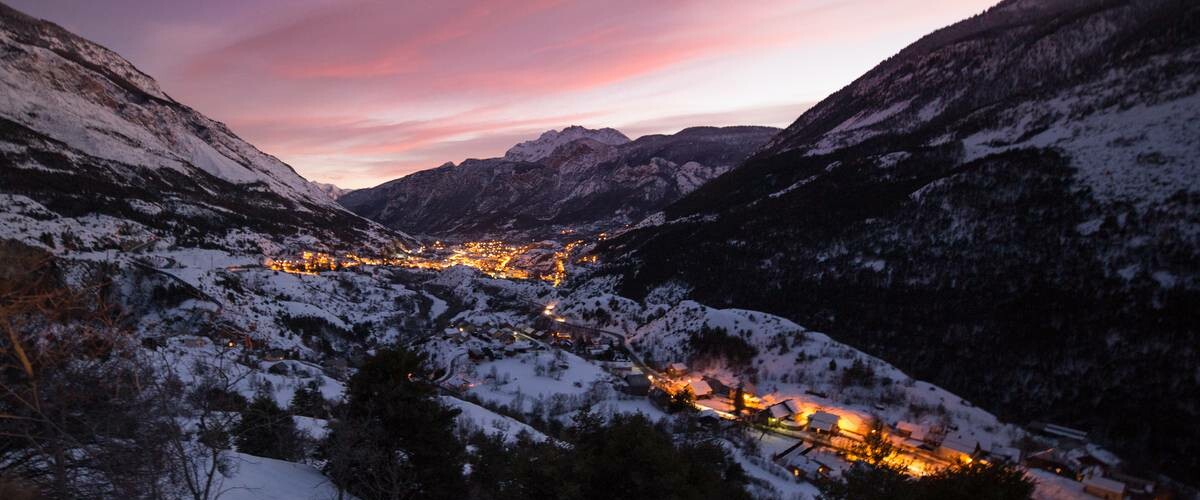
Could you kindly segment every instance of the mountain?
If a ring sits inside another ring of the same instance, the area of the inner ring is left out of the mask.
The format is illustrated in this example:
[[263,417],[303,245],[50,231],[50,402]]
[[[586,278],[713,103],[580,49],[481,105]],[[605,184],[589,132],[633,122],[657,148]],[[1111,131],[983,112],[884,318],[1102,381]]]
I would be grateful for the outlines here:
[[769,311],[809,326],[968,398],[1009,421],[1047,420],[1084,429],[1142,465],[1183,478],[1200,477],[1200,430],[1184,423],[1200,418],[1200,354],[1195,341],[1200,318],[1200,47],[1200,4],[1170,0],[1123,1],[1009,0],[977,16],[925,36],[812,108],[740,166],[667,207],[662,215],[598,247],[605,273],[620,275],[622,294],[639,298],[664,285],[686,288],[701,303]]
[[[5,211],[0,213],[6,236],[37,240],[50,247],[65,243],[83,247],[124,245],[135,240],[165,240],[174,244],[255,247],[262,243],[300,237],[309,242],[382,242],[401,237],[348,212],[286,164],[243,141],[223,125],[170,98],[155,81],[115,53],[55,26],[0,5],[0,185]],[[51,218],[53,223],[34,223]]]
[[314,181],[310,183],[317,189],[333,200],[335,200],[355,190],[353,189],[344,189],[329,183],[322,183]]
[[465,160],[460,166],[450,163],[343,196],[338,201],[355,213],[396,229],[416,234],[465,236],[512,235],[521,232],[546,235],[565,227],[604,230],[635,222],[723,173],[761,147],[778,129],[763,127],[689,128],[672,135],[650,135],[631,141],[613,129],[590,130],[580,127],[569,127],[560,132],[550,130],[537,139],[516,145],[502,158]]
[[551,130],[544,133],[537,139],[520,143],[509,149],[504,156],[504,160],[516,162],[537,162],[547,157],[561,146],[577,140],[586,139],[608,145],[617,146],[630,142],[629,138],[617,130],[610,128],[606,128],[595,130],[577,126],[565,127],[562,131]]

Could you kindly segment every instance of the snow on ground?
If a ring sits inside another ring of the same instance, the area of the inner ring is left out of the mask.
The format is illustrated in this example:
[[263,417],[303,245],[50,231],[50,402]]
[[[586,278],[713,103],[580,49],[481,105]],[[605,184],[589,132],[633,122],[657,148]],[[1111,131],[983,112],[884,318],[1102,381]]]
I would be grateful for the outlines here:
[[[226,456],[234,466],[230,476],[225,478],[220,486],[221,500],[322,500],[338,498],[337,491],[331,481],[313,466],[233,452],[226,452]],[[347,494],[345,498],[354,498]]]
[[503,415],[491,411],[478,405],[449,396],[441,396],[440,400],[448,406],[456,408],[462,412],[457,418],[460,426],[469,429],[478,429],[490,434],[502,436],[505,440],[510,442],[515,441],[518,435],[523,432],[527,434],[537,441],[543,441],[549,438],[542,433],[524,423]]
[[819,489],[813,484],[797,480],[783,468],[758,456],[752,457],[745,450],[722,440],[722,444],[737,462],[755,482],[767,485],[771,489],[767,490],[757,484],[751,484],[751,490],[761,498],[777,498],[783,500],[806,500],[819,498]]
[[[1002,112],[999,122],[1006,126],[977,132],[963,139],[967,161],[1010,149],[1030,147],[1049,147],[1062,149],[1071,157],[1071,165],[1077,168],[1077,176],[1098,200],[1109,202],[1130,202],[1144,210],[1181,191],[1200,192],[1200,173],[1194,160],[1200,153],[1200,125],[1194,118],[1200,111],[1200,95],[1186,89],[1195,85],[1195,76],[1181,75],[1180,80],[1172,83],[1176,91],[1161,93],[1159,102],[1138,102],[1134,104],[1113,98],[1131,92],[1123,83],[1129,76],[1113,73],[1105,80],[1065,90],[1048,99],[1028,102]],[[1191,51],[1184,57],[1193,60],[1200,59],[1200,51]],[[1149,60],[1145,66],[1151,67],[1164,61]]]
[[549,401],[553,399],[563,399],[577,406],[594,384],[606,385],[614,378],[599,367],[575,355],[561,351],[543,351],[520,354],[512,357],[483,362],[474,366],[475,379],[480,381],[469,391],[483,400],[497,404],[512,405],[520,402],[522,411],[530,411],[537,400]]
[[324,439],[328,432],[328,420],[296,415],[292,417],[298,430],[302,431],[312,438],[319,440]]
[[[294,360],[271,362],[259,362],[248,365],[240,361],[245,352],[241,347],[228,348],[212,344],[208,339],[201,337],[181,337],[172,339],[156,353],[162,367],[173,372],[186,385],[191,386],[206,376],[216,376],[229,381],[234,389],[249,399],[262,391],[267,391],[283,409],[288,407],[296,389],[302,387],[315,380],[324,398],[336,401],[341,399],[345,391],[344,383],[326,375],[319,367],[311,363]],[[291,364],[288,375],[267,372],[268,368],[276,363]]]
[[[672,362],[692,363],[691,341],[702,327],[721,328],[757,349],[758,354],[750,363],[750,372],[718,362],[700,362],[690,367],[694,378],[710,376],[733,388],[740,382],[752,384],[765,405],[791,398],[804,415],[824,411],[840,415],[842,430],[863,433],[875,418],[890,426],[902,420],[933,427],[958,428],[949,435],[968,441],[977,441],[984,450],[1011,445],[1024,434],[1018,427],[1000,422],[996,417],[939,387],[913,379],[889,364],[780,317],[755,311],[711,308],[692,301],[683,301],[671,306],[655,305],[642,312],[621,301],[617,310],[609,311],[610,323],[623,325],[638,318],[651,319],[628,334],[629,344],[645,359],[651,359],[663,366]],[[868,387],[845,382],[843,372],[857,363],[874,374]],[[592,297],[583,298],[581,306],[574,295],[562,300],[561,311],[588,310],[609,301]],[[712,404],[719,406],[720,400],[713,399]]]
[[1079,500],[1096,498],[1084,492],[1082,483],[1039,469],[1028,469],[1027,476],[1035,481],[1036,485],[1032,498],[1036,500]]

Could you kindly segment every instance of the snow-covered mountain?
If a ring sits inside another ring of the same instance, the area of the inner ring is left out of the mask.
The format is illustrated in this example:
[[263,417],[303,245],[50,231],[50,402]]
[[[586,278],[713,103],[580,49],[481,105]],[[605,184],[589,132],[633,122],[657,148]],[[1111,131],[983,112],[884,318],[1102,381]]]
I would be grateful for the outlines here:
[[612,146],[617,146],[630,142],[629,138],[620,132],[612,128],[590,129],[579,126],[569,126],[560,131],[552,130],[544,132],[538,139],[522,142],[509,149],[503,158],[508,161],[521,162],[537,162],[550,155],[561,146],[582,139],[586,139]]
[[416,234],[470,236],[489,235],[548,234],[565,227],[607,230],[635,222],[729,170],[768,140],[778,129],[763,127],[689,128],[672,135],[650,135],[631,141],[613,129],[592,130],[570,126],[561,132],[549,131],[536,140],[515,145],[503,159],[467,160],[459,165],[450,164],[417,173],[368,189],[359,190],[338,199],[349,210],[396,229]]
[[[812,327],[974,401],[1009,421],[1049,420],[1089,430],[1128,455],[1183,477],[1195,477],[1200,464],[1192,453],[1200,434],[1172,422],[1200,418],[1200,380],[1192,376],[1200,362],[1194,339],[1200,278],[1200,4],[1165,0],[1129,1],[1024,0],[1003,2],[986,12],[926,36],[815,106],[742,165],[697,190],[622,237],[601,244],[602,260],[623,277],[622,294],[637,297],[666,282],[688,289],[702,303],[766,310]],[[1132,427],[1126,415],[1145,415]]]
[[312,181],[311,184],[331,199],[335,200],[355,190],[353,189],[345,189],[329,183],[324,183]]
[[[128,239],[162,239],[224,245],[254,244],[255,234],[271,239],[302,234],[324,242],[383,241],[394,237],[381,227],[350,214],[287,165],[238,138],[227,127],[172,99],[149,77],[115,53],[56,26],[0,5],[0,178],[6,235],[54,241],[55,233],[72,227],[74,234],[64,239],[112,236],[118,226]],[[23,230],[40,217],[60,219],[57,229],[40,228],[47,238]]]

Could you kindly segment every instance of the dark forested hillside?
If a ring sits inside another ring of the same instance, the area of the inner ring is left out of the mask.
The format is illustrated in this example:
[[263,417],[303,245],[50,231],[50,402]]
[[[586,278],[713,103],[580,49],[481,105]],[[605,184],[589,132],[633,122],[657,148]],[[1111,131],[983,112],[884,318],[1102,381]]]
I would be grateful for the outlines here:
[[665,283],[684,284],[698,301],[777,312],[893,363],[914,376],[935,382],[1012,421],[1049,420],[1083,428],[1140,464],[1184,478],[1197,477],[1200,431],[1187,423],[1200,417],[1197,335],[1200,306],[1200,132],[1195,124],[1200,112],[1200,7],[1177,1],[1108,2],[1005,1],[988,12],[923,39],[809,111],[754,158],[666,209],[665,222],[606,242],[599,250],[627,294],[638,297]]

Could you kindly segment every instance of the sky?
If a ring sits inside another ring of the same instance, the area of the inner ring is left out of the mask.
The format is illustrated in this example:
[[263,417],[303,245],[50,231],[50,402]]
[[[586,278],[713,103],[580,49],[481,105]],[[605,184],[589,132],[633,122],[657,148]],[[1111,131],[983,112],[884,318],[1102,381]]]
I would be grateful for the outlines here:
[[170,96],[224,123],[244,139],[287,162],[306,178],[347,188],[368,187],[449,161],[500,156],[513,144],[565,126],[614,127],[632,138],[702,125],[789,125],[805,110],[926,33],[983,11],[995,0],[652,0],[387,1],[321,0],[5,0],[21,11],[49,20],[121,54],[158,81]]

